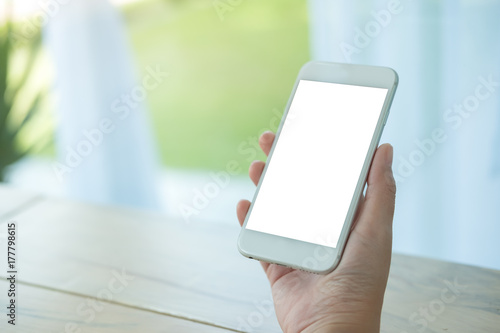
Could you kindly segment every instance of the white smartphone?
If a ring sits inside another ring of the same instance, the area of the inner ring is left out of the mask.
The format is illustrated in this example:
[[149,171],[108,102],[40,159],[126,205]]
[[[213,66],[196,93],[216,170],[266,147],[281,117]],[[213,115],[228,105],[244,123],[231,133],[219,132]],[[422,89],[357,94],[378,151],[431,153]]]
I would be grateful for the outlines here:
[[302,67],[295,84],[251,205],[238,240],[238,250],[246,257],[316,273],[325,274],[335,269],[340,262],[366,181],[370,166],[381,136],[398,83],[397,73],[390,68],[348,64],[317,62],[309,62]]

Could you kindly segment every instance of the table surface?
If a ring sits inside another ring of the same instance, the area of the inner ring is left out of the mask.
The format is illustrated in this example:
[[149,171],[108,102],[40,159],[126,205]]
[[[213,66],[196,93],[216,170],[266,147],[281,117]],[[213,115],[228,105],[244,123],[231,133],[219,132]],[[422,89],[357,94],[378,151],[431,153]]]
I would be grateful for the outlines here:
[[[119,208],[92,205],[56,198],[45,197],[6,187],[0,187],[0,248],[6,252],[7,223],[15,221],[17,230],[17,313],[16,326],[8,325],[4,310],[0,324],[0,332],[272,332],[281,332],[273,312],[269,285],[258,263],[242,257],[235,248],[239,227],[207,222],[190,224],[161,215]],[[500,332],[500,271],[402,255],[394,254],[383,310],[382,332]],[[6,304],[8,288],[6,254],[0,256],[0,296],[2,307]]]

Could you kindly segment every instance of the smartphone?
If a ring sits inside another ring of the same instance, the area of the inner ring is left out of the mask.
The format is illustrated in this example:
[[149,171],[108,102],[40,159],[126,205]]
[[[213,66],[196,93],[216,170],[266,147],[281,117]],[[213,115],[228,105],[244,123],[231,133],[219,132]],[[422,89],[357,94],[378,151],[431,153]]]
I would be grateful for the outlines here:
[[246,257],[325,275],[334,270],[340,262],[366,182],[369,169],[381,136],[398,83],[398,74],[391,68],[360,65],[322,62],[309,62],[302,67],[296,81],[281,122],[238,240],[238,250]]

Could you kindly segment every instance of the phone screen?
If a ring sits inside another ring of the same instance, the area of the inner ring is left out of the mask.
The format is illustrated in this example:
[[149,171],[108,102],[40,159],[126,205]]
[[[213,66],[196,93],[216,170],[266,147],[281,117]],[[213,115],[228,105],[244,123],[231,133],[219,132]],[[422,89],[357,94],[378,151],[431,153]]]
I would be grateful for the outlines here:
[[245,228],[252,230],[330,247],[336,247],[376,126],[389,89],[304,80],[300,80],[281,131],[270,159]]

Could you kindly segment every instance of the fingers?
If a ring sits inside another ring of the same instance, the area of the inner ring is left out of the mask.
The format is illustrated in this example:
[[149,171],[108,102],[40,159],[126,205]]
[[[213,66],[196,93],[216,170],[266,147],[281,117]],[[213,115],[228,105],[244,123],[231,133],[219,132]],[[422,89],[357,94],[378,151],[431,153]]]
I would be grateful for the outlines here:
[[[249,169],[249,174],[250,178],[255,185],[257,185],[259,181],[265,166],[265,162],[259,161],[254,161],[251,165]],[[259,139],[259,144],[264,153],[268,156],[275,138],[275,134],[269,131],[263,133]]]
[[[266,163],[259,161],[254,161],[251,165],[249,170],[249,174],[251,179],[256,186],[259,181]],[[259,145],[266,155],[268,155],[272,146],[275,137],[274,133],[268,131],[262,134],[259,140]],[[237,205],[237,215],[240,225],[243,224],[249,208],[251,203],[247,200],[241,200]]]
[[245,220],[248,210],[250,206],[250,201],[246,200],[240,200],[237,205],[237,215],[240,225],[241,226],[242,226]]
[[259,140],[259,144],[264,153],[268,156],[275,138],[275,134],[272,132],[269,131],[265,132],[261,135]]
[[261,161],[254,161],[250,166],[249,170],[249,174],[250,178],[255,185],[257,185],[259,181],[265,166],[265,163]]
[[396,188],[392,170],[393,150],[392,146],[388,144],[383,144],[377,150],[368,177],[368,185],[364,202],[358,223],[356,227],[367,236],[375,238],[374,241],[378,241],[382,244],[391,244],[392,240],[392,225],[394,212]]
[[[251,165],[249,169],[249,175],[253,183],[257,185],[259,181],[266,163],[262,161],[254,161]],[[268,156],[275,138],[275,134],[269,131],[262,134],[259,139],[259,144],[264,153]],[[251,203],[247,200],[241,200],[237,205],[237,214],[240,225],[243,225]],[[271,264],[265,262],[261,262],[262,267],[266,273]]]

